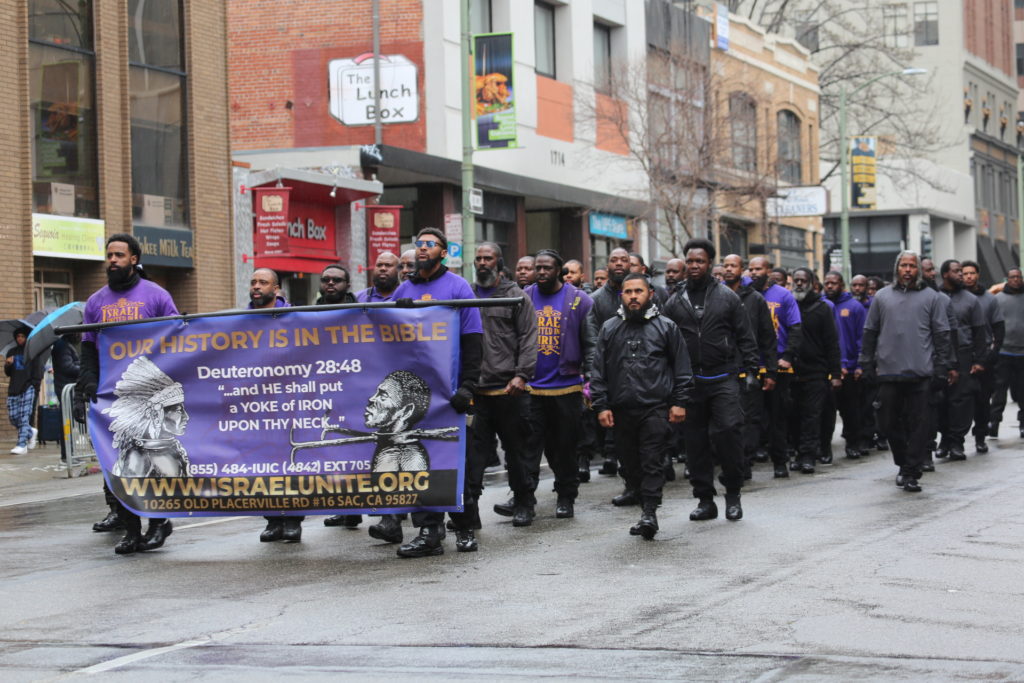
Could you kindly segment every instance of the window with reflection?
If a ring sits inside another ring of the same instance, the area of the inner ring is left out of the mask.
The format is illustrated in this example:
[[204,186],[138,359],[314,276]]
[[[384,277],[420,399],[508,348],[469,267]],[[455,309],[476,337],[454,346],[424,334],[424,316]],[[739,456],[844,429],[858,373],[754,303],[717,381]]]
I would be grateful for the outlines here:
[[733,155],[733,165],[738,170],[754,173],[757,169],[757,142],[756,119],[756,105],[753,99],[747,93],[733,93],[729,100],[729,110]]
[[33,212],[95,218],[99,217],[96,120],[94,98],[94,70],[95,56],[93,40],[92,3],[85,0],[29,0],[28,5],[29,29],[30,120],[32,140],[32,180]]
[[788,110],[783,110],[778,113],[777,119],[778,151],[777,165],[779,179],[784,182],[799,185],[802,181],[803,175],[802,171],[801,124],[799,117],[793,112]]
[[186,100],[186,76],[183,52],[181,2],[172,0],[128,0],[129,78],[131,126],[133,222],[156,227],[184,227],[189,225],[188,195]]

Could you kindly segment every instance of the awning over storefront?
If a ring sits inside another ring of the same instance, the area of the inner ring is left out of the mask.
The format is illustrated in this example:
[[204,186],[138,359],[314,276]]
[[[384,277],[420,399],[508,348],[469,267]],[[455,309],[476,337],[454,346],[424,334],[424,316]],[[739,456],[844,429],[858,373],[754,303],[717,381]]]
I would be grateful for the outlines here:
[[341,176],[317,170],[279,168],[253,173],[250,179],[252,189],[280,186],[290,188],[288,199],[288,232],[287,247],[284,253],[262,254],[257,251],[254,258],[255,267],[270,268],[280,272],[320,273],[325,266],[338,262],[351,227],[349,209],[352,203],[379,195],[383,188],[379,182]]

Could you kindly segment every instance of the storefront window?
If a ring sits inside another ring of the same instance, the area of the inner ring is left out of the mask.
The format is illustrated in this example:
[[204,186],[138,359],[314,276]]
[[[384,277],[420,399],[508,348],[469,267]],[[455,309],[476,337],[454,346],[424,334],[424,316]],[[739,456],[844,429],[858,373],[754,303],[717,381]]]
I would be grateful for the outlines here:
[[167,0],[128,0],[132,165],[133,222],[156,227],[184,227],[189,225],[186,105],[186,77],[182,55],[181,4]]
[[100,216],[97,192],[97,137],[94,106],[94,59],[90,2],[67,3],[56,0],[32,0],[29,5],[30,42],[29,46],[30,116],[32,138],[33,212],[93,218]]

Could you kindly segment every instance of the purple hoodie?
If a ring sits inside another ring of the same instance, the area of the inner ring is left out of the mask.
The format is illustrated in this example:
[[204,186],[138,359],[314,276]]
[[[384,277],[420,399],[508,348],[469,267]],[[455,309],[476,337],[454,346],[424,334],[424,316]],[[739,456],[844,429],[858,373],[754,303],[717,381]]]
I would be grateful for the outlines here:
[[867,316],[867,308],[847,291],[843,291],[834,303],[834,311],[839,337],[842,367],[851,372],[859,367],[858,358],[860,354],[864,326]]

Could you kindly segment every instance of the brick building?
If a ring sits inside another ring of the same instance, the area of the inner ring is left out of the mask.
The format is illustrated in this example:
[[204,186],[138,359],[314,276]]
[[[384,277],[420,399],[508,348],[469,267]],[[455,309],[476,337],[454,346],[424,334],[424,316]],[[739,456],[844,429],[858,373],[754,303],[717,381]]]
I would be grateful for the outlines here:
[[[381,143],[371,158],[362,148],[376,140],[367,89],[345,88],[373,69],[371,0],[338,3],[317,0],[289,5],[228,0],[232,159],[248,167],[236,171],[236,188],[292,178],[298,172],[319,188],[303,190],[336,218],[334,253],[357,274],[367,265],[360,197],[373,190],[363,178],[379,180],[380,204],[400,206],[400,243],[409,244],[416,226],[444,226],[447,217],[461,210],[460,3],[380,0],[382,85],[392,76],[399,84],[385,92]],[[621,0],[574,0],[570,2],[514,2],[473,0],[471,10],[473,34],[512,34],[502,48],[497,43],[478,53],[481,80],[499,73],[513,95],[515,121],[505,129],[513,143],[492,144],[476,139],[474,185],[483,191],[483,212],[475,222],[476,237],[502,244],[508,264],[521,255],[551,246],[589,266],[599,264],[613,245],[638,243],[634,220],[647,212],[648,190],[642,174],[616,171],[611,165],[624,155],[610,133],[583,121],[580,98],[598,99],[594,85],[612,61],[644,53],[644,4]],[[299,302],[313,297],[313,274],[327,258],[268,262],[257,253],[255,264],[276,263],[293,268],[284,272],[289,296]],[[238,200],[243,212],[235,215],[239,244],[247,228],[246,201]],[[327,190],[337,187],[337,195],[329,203]]]
[[73,300],[83,300],[104,283],[104,236],[119,232],[133,232],[144,245],[146,270],[172,293],[180,309],[192,312],[226,307],[232,301],[233,271],[225,52],[225,4],[216,0],[129,0],[121,2],[30,0],[0,4],[5,37],[0,44],[0,73],[6,86],[0,105],[0,152],[6,160],[1,174],[6,196],[0,208],[0,256],[8,283],[0,297],[0,317],[16,318],[38,309],[51,309]]

